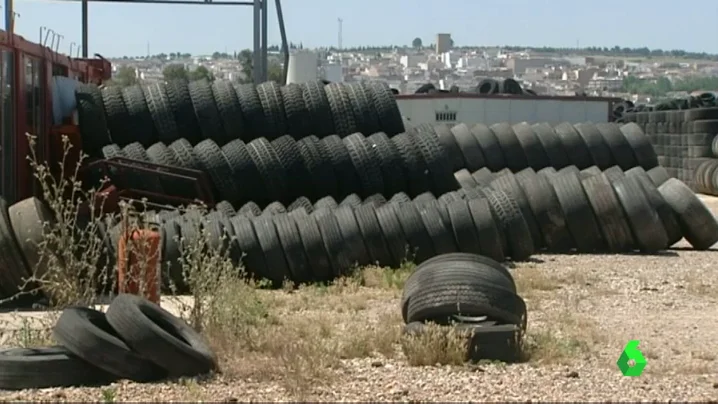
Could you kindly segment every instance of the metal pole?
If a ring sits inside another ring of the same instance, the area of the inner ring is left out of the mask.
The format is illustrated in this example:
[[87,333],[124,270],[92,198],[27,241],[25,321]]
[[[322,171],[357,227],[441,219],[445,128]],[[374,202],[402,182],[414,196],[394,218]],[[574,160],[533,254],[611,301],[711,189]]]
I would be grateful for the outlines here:
[[282,83],[280,84],[286,85],[287,81],[289,58],[289,48],[287,40],[281,4],[281,0],[275,0],[275,4],[279,26],[282,43],[282,50],[284,54],[284,63]]
[[82,54],[83,58],[88,58],[88,41],[89,37],[88,32],[88,0],[82,0]]
[[268,27],[267,29],[268,21],[268,0],[262,0],[262,22],[261,26],[262,32],[262,80],[267,82],[268,78]]
[[5,10],[5,31],[9,33],[12,33],[14,13],[13,4],[13,0],[5,0],[4,6]]
[[256,85],[262,82],[261,67],[261,0],[254,0],[253,10],[254,14],[253,33],[254,50],[253,55],[253,80]]

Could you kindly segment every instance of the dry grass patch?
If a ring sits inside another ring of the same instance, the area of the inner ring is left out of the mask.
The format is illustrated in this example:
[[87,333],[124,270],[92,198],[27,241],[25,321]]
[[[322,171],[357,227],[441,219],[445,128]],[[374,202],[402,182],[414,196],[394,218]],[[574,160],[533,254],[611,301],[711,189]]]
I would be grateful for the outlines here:
[[233,377],[260,382],[274,382],[291,392],[309,392],[314,388],[332,382],[336,370],[344,365],[342,360],[367,357],[390,358],[397,355],[402,321],[398,310],[384,311],[385,305],[373,304],[374,301],[394,298],[391,292],[373,290],[357,284],[354,278],[341,279],[328,286],[305,286],[295,290],[261,291],[248,281],[237,278],[217,284],[210,298],[205,300],[204,311],[201,316],[202,330],[221,358],[221,372]]
[[569,364],[596,353],[606,341],[606,336],[601,331],[593,320],[569,311],[565,311],[549,316],[543,320],[539,326],[528,330],[523,346],[525,360],[541,364]]
[[559,270],[549,269],[544,266],[533,264],[527,264],[524,266],[518,267],[511,272],[513,276],[517,287],[518,294],[526,299],[533,299],[552,298],[556,296],[556,291],[563,289],[569,286],[581,286],[592,285],[596,283],[593,275],[589,273],[584,269],[574,268]]
[[470,336],[468,332],[459,330],[454,327],[450,327],[433,324],[426,324],[422,333],[415,335],[406,335],[402,336],[401,340],[403,351],[410,365],[415,366],[454,365],[460,365],[465,364]]

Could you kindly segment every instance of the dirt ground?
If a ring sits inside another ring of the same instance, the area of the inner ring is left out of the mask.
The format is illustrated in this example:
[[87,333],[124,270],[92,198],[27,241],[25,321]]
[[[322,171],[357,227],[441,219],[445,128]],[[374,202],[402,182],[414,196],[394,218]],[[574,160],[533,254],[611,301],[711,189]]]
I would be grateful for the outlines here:
[[[718,400],[718,304],[718,268],[716,251],[694,252],[682,241],[676,248],[658,256],[622,255],[536,255],[532,262],[516,264],[512,270],[528,308],[527,362],[516,364],[492,363],[414,366],[410,363],[456,362],[456,358],[434,346],[412,350],[408,358],[401,350],[399,298],[407,271],[390,272],[375,268],[365,270],[358,276],[329,287],[312,287],[294,291],[247,291],[241,306],[228,306],[234,321],[243,324],[230,335],[212,339],[222,359],[222,375],[200,380],[190,379],[153,384],[122,382],[99,388],[46,389],[37,391],[0,392],[0,400],[94,401],[98,402],[159,400],[196,401],[392,401],[579,400],[583,401]],[[642,376],[623,377],[615,364],[627,341],[637,338],[648,363]],[[15,333],[6,332],[0,343],[7,345],[25,339],[26,345],[38,338],[27,324],[37,320],[37,314],[22,314],[26,320],[8,319],[6,330],[17,329]],[[718,214],[718,199],[702,197],[714,212]]]

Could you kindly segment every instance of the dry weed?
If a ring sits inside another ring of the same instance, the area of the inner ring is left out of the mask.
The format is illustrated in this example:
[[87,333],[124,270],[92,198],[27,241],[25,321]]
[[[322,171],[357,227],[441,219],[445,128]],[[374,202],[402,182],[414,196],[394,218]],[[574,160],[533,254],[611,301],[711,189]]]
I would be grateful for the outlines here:
[[569,364],[591,355],[599,349],[601,345],[606,343],[606,336],[600,331],[595,323],[587,317],[578,315],[571,311],[567,310],[548,316],[538,328],[529,329],[522,345],[524,360],[544,364]]
[[438,324],[426,324],[422,333],[414,335],[410,334],[403,335],[401,341],[403,350],[409,364],[415,366],[456,365],[461,365],[466,361],[470,337],[469,333],[461,331],[454,327],[437,325]]

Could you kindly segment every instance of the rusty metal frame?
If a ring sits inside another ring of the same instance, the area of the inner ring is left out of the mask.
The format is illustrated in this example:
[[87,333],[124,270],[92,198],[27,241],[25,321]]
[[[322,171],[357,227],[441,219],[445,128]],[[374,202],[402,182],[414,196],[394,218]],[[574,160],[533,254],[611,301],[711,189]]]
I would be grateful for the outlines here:
[[[87,172],[99,168],[102,174],[110,179],[110,184],[115,188],[118,198],[130,201],[146,198],[149,204],[158,206],[165,205],[174,206],[190,204],[200,201],[209,206],[214,206],[215,203],[207,174],[201,171],[179,167],[162,165],[119,157],[114,157],[109,159],[100,159],[89,163],[83,171]],[[128,174],[134,173],[145,174],[158,181],[173,179],[183,181],[193,185],[196,195],[195,199],[190,199],[184,196],[157,193],[145,190],[129,187]]]

